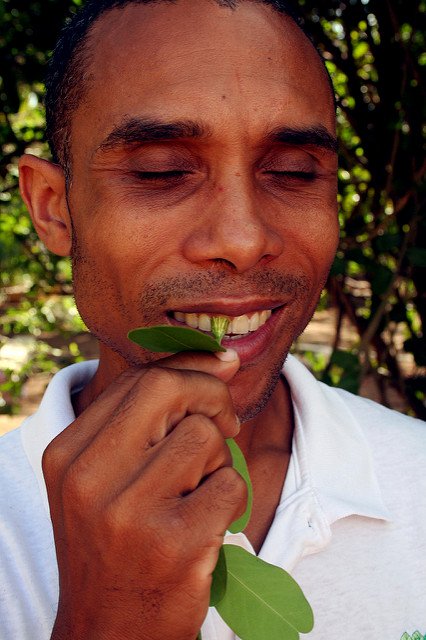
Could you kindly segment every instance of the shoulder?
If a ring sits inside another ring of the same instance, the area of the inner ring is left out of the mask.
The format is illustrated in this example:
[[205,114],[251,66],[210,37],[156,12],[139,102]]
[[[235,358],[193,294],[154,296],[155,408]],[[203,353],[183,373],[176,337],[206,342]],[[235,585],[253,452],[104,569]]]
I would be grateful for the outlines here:
[[415,513],[422,519],[426,518],[426,475],[424,471],[426,464],[426,423],[385,407],[373,401],[359,397],[339,389],[330,389],[330,393],[336,394],[345,404],[360,427],[368,443],[374,462],[374,467],[385,502],[394,514],[399,514],[399,519],[407,522],[412,520]]
[[411,417],[383,406],[378,403],[368,399],[360,397],[338,388],[329,388],[328,393],[335,394],[343,401],[362,429],[365,435],[373,444],[390,445],[396,441],[401,441],[402,451],[405,448],[420,447],[419,453],[426,454],[426,423],[421,420]]
[[[426,465],[426,423],[422,421],[385,407],[373,401],[355,395],[336,387],[331,387],[315,379],[305,366],[294,358],[289,358],[285,365],[284,372],[290,384],[294,404],[304,418],[312,422],[312,431],[317,432],[321,430],[321,438],[316,438],[317,447],[323,451],[327,437],[332,437],[335,443],[333,451],[337,446],[341,447],[340,456],[347,456],[355,450],[362,456],[361,449],[355,448],[361,437],[372,460],[384,497],[388,503],[397,499],[404,502],[412,508],[417,501],[424,505],[426,518],[426,475],[423,471]],[[356,464],[355,458],[351,464]]]

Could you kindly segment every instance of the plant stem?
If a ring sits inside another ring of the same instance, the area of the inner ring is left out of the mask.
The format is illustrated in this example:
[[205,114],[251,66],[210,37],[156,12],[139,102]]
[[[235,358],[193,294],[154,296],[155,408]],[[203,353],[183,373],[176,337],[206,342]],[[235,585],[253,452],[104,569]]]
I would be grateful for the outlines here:
[[223,338],[229,325],[229,319],[221,316],[217,316],[212,318],[211,323],[211,330],[214,337],[219,344],[220,345]]

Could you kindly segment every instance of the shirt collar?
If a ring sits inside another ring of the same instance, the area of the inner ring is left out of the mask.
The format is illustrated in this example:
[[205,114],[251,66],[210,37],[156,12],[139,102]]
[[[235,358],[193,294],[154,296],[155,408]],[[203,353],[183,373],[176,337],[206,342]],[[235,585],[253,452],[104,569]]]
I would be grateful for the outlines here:
[[24,449],[35,474],[46,509],[49,514],[49,508],[45,483],[42,468],[42,458],[44,451],[50,442],[70,424],[76,419],[71,399],[71,394],[85,386],[95,373],[98,365],[98,360],[93,360],[74,364],[59,371],[51,380],[46,390],[38,410],[23,422],[21,429],[21,436]]
[[293,441],[293,454],[297,459],[296,470],[298,477],[295,482],[300,486],[310,487],[315,493],[327,520],[330,525],[337,520],[353,514],[377,519],[390,520],[391,516],[383,500],[374,467],[373,456],[361,426],[338,390],[317,381],[311,373],[294,356],[288,356],[283,369],[283,373],[290,387],[295,418],[295,431]]
[[[374,469],[373,457],[361,428],[354,416],[337,391],[317,381],[307,369],[294,356],[289,356],[282,371],[290,387],[295,417],[295,433],[293,443],[293,456],[297,458],[297,484],[313,487],[329,523],[353,514],[388,520],[390,515],[383,501]],[[37,412],[24,421],[21,432],[24,449],[36,476],[47,511],[49,511],[47,496],[41,463],[43,452],[51,441],[75,419],[71,398],[71,394],[86,385],[96,372],[98,361],[94,360],[71,365],[57,373],[50,382]]]

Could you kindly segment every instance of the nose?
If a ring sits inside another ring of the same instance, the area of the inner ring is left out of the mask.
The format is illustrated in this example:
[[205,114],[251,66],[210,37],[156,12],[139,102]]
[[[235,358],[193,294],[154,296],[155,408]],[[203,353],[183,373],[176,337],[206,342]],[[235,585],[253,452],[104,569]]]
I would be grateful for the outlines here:
[[241,177],[238,173],[234,178],[220,183],[209,196],[209,200],[201,215],[197,214],[197,222],[186,239],[183,250],[186,259],[192,262],[205,265],[218,264],[225,264],[235,272],[242,273],[251,269],[259,264],[265,264],[282,254],[283,242],[278,230],[274,228],[272,218],[258,201],[255,188],[250,183],[250,179]]

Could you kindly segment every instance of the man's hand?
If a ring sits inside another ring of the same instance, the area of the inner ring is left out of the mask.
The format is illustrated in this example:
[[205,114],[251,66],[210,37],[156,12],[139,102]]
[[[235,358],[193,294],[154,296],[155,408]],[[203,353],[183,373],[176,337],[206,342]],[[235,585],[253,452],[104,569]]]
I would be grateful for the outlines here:
[[239,362],[222,362],[213,356],[204,354],[181,354],[161,361],[154,366],[126,371],[60,435],[46,449],[43,459],[43,469],[47,487],[54,530],[60,578],[59,609],[51,640],[194,640],[207,612],[212,572],[215,566],[225,530],[245,510],[246,484],[233,469],[230,455],[224,439],[236,435],[239,427],[226,383],[237,371]]

